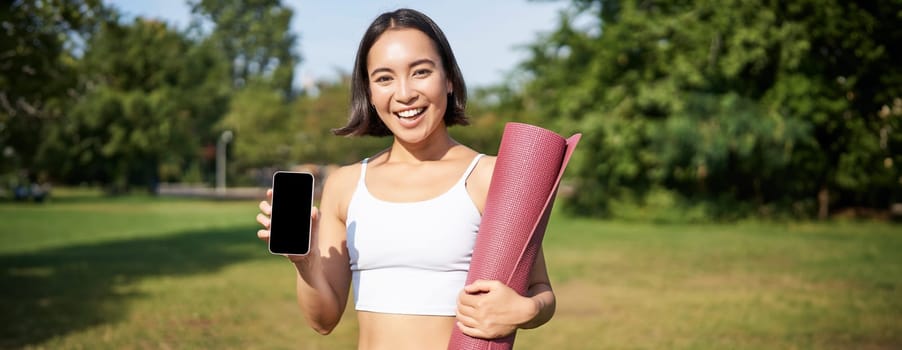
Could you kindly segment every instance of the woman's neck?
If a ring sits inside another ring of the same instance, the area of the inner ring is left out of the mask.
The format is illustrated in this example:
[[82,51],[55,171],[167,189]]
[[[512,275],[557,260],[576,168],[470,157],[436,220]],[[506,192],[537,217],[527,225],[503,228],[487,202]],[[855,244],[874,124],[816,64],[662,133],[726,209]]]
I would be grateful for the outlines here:
[[394,140],[391,147],[387,153],[387,162],[419,163],[429,161],[435,161],[443,159],[451,149],[459,144],[443,129],[444,132],[437,132],[425,142],[414,144],[405,143],[396,138]]

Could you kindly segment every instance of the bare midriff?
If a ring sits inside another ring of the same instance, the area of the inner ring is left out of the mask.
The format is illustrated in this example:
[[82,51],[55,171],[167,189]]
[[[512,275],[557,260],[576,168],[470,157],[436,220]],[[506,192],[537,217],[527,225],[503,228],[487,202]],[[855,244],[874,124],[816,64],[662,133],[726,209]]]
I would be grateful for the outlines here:
[[362,350],[429,350],[433,349],[440,350],[446,350],[453,329],[456,323],[456,318],[452,316],[428,316],[393,314],[357,311],[359,327],[359,343],[358,348]]

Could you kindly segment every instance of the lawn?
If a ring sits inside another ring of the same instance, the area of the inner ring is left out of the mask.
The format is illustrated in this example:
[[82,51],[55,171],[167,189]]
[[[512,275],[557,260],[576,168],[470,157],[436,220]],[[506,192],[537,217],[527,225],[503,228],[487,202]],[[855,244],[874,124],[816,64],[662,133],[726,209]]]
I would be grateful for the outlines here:
[[[902,226],[875,222],[682,224],[629,223],[573,218],[557,213],[551,220],[544,246],[559,305],[553,321],[538,329],[519,332],[516,349],[902,349]],[[182,200],[145,197],[57,199],[43,205],[0,202],[0,348],[95,349],[146,349],[220,348],[239,349],[346,349],[355,347],[356,325],[353,312],[348,312],[334,333],[324,338],[306,327],[295,305],[293,268],[285,259],[268,254],[263,243],[256,239],[256,202]]]

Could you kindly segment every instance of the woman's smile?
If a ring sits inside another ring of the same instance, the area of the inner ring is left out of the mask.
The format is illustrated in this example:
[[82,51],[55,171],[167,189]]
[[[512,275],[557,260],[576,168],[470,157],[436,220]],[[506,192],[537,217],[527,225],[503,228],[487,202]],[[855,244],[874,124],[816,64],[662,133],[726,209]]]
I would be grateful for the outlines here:
[[426,108],[412,108],[414,109],[409,109],[399,112],[395,113],[399,118],[406,119],[411,119],[421,115],[424,110],[425,112]]

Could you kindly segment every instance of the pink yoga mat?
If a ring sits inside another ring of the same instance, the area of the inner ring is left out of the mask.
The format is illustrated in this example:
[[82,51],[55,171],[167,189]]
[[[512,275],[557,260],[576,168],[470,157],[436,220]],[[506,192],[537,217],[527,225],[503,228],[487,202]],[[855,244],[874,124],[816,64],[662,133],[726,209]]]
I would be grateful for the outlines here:
[[[553,203],[562,175],[572,153],[579,141],[581,134],[576,134],[566,139],[551,131],[531,125],[519,123],[508,123],[505,127],[486,201],[483,217],[475,245],[467,280],[467,285],[479,279],[502,281],[521,295],[526,295],[531,269],[539,251]],[[515,334],[500,339],[488,340],[473,338],[465,335],[455,328],[448,349],[485,350],[500,350],[513,348]]]

